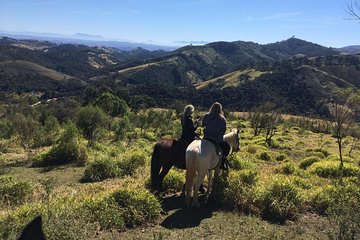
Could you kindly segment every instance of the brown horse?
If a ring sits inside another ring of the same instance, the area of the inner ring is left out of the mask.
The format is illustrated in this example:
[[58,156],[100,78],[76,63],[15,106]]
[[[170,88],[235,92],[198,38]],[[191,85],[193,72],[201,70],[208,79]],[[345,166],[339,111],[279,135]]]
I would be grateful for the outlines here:
[[174,166],[180,169],[186,169],[185,155],[186,147],[189,144],[182,140],[172,139],[163,139],[155,144],[152,156],[151,163],[151,182],[153,190],[163,191],[163,182],[164,178],[172,167]]

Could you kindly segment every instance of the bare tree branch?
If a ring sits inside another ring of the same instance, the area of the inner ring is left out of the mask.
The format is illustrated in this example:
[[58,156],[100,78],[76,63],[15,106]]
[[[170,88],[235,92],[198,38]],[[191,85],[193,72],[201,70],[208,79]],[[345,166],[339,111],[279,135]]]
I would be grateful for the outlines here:
[[344,10],[348,13],[349,17],[349,20],[360,20],[360,2],[357,0],[352,0],[351,2],[347,4],[347,8]]

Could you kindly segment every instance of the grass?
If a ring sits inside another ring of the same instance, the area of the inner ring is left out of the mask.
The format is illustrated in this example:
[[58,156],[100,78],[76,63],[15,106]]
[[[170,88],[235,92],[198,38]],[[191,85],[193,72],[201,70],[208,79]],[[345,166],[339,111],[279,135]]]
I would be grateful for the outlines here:
[[[87,148],[89,163],[102,159],[113,159],[123,164],[124,171],[119,178],[106,179],[100,183],[81,183],[80,179],[84,174],[86,167],[73,164],[43,168],[32,167],[22,150],[13,143],[7,147],[7,152],[0,157],[0,170],[7,169],[5,174],[25,181],[36,187],[36,196],[31,196],[31,201],[12,208],[0,208],[0,218],[8,214],[13,214],[23,207],[36,210],[38,204],[46,208],[47,199],[55,203],[62,203],[64,207],[54,212],[63,218],[46,219],[46,230],[50,237],[56,237],[53,227],[62,225],[70,228],[72,223],[75,227],[66,235],[63,227],[64,236],[79,233],[79,238],[122,239],[196,239],[200,238],[207,239],[326,239],[329,226],[325,217],[310,213],[307,209],[314,210],[316,205],[320,209],[324,204],[318,199],[317,205],[313,204],[316,194],[324,196],[317,191],[332,184],[332,179],[321,177],[313,169],[323,162],[338,165],[337,147],[331,135],[322,135],[294,127],[286,129],[279,128],[279,134],[275,138],[279,144],[280,148],[270,148],[263,144],[264,136],[254,137],[246,121],[241,138],[241,151],[231,156],[229,160],[237,171],[230,170],[232,191],[223,193],[228,199],[236,200],[236,211],[227,211],[211,202],[207,204],[201,199],[202,207],[198,210],[185,211],[184,207],[184,199],[179,193],[184,182],[184,172],[179,172],[173,169],[164,182],[171,191],[157,199],[161,202],[162,214],[156,221],[150,221],[132,229],[128,226],[138,225],[138,219],[126,220],[113,213],[119,210],[115,205],[99,205],[98,215],[103,219],[99,222],[90,221],[89,215],[70,214],[71,210],[88,201],[99,201],[116,190],[130,189],[144,191],[150,171],[150,158],[155,139],[148,137],[147,139],[137,138],[130,141],[114,142],[108,137]],[[284,225],[272,224],[260,218],[262,209],[248,209],[257,206],[260,201],[267,202],[267,212],[277,211],[285,217]],[[358,172],[359,166],[355,160],[346,156],[345,166],[351,165]],[[54,185],[47,197],[44,182],[48,179],[53,179]],[[289,184],[282,186],[274,178],[288,179]],[[326,141],[332,143],[323,148],[318,143]],[[274,199],[281,199],[277,206],[270,206]],[[254,213],[250,216],[243,215],[241,211]],[[296,220],[290,222],[287,218],[296,216]],[[248,191],[241,191],[242,186],[249,187]],[[356,156],[360,153],[356,149],[352,156]],[[234,119],[230,124],[239,124]],[[28,218],[22,218],[23,225]],[[78,233],[76,229],[85,229]]]

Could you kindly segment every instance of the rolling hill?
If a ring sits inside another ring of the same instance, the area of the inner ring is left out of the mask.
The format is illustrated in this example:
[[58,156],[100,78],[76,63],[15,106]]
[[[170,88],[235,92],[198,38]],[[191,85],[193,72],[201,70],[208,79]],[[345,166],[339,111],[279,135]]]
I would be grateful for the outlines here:
[[0,62],[0,71],[6,74],[15,75],[13,76],[24,75],[39,75],[55,80],[67,80],[73,78],[72,76],[53,70],[34,63],[26,61],[20,60],[6,60],[8,61],[4,61]]
[[215,42],[200,46],[187,46],[171,52],[159,51],[150,51],[140,48],[129,51],[120,51],[112,48],[67,44],[55,44],[44,41],[31,41],[0,38],[1,88],[4,93],[11,91],[23,92],[32,91],[40,91],[52,96],[67,94],[84,93],[84,87],[90,86],[100,89],[111,89],[127,101],[132,107],[167,106],[178,101],[190,102],[207,108],[213,101],[221,101],[229,110],[246,111],[270,101],[287,113],[302,114],[327,115],[324,104],[336,88],[350,87],[356,89],[360,88],[360,54],[345,54],[334,49],[325,47],[299,39],[293,38],[270,44],[263,45],[251,42],[238,41],[234,42]]

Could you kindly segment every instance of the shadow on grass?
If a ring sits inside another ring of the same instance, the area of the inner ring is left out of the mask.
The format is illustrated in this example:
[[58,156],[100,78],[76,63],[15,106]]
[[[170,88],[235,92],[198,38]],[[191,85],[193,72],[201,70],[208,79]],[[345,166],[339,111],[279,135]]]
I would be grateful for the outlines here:
[[177,229],[192,228],[200,225],[201,221],[207,218],[211,218],[213,214],[212,214],[215,209],[212,205],[207,203],[204,195],[199,196],[199,202],[202,206],[198,209],[190,208],[192,209],[187,209],[185,205],[185,198],[183,194],[181,195],[174,195],[163,199],[162,203],[162,207],[164,211],[168,212],[169,211],[176,210],[170,213],[163,221],[160,225],[168,229]]

